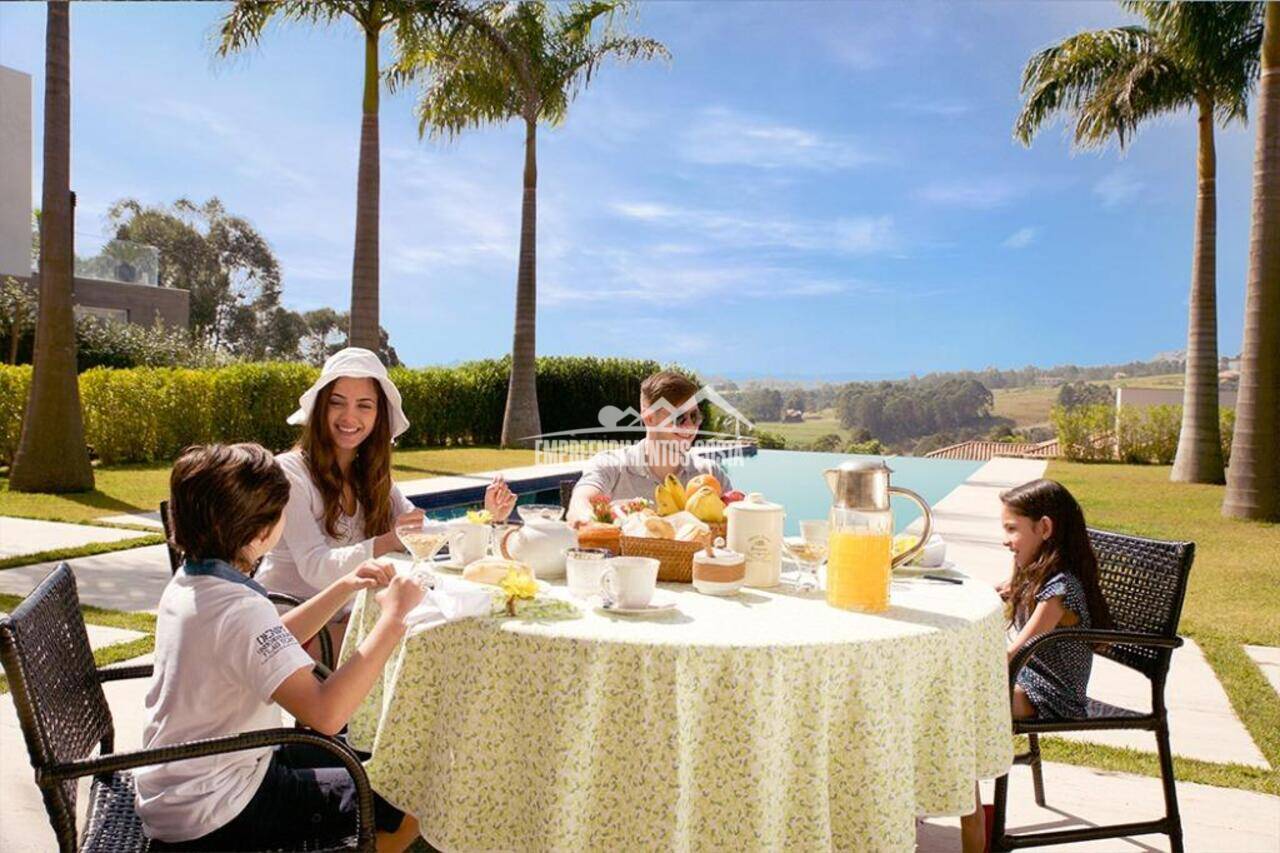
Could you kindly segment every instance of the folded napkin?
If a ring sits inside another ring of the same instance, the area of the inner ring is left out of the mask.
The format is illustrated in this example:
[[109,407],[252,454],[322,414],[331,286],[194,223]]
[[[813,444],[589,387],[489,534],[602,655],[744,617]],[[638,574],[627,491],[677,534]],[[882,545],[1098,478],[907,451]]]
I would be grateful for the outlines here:
[[414,633],[451,621],[491,614],[495,590],[483,586],[455,579],[435,577],[435,588],[427,591],[422,602],[406,616],[405,623]]

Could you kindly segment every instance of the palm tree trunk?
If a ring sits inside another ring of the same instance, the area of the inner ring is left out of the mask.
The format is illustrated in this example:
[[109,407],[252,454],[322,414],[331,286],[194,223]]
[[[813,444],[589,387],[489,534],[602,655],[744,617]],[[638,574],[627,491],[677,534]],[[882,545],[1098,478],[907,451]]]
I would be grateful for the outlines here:
[[[356,224],[352,279],[349,344],[379,352],[379,215],[380,181],[379,126],[379,85],[378,62],[379,28],[373,26],[366,30],[364,86],[358,172]],[[379,11],[375,9],[371,19],[376,20]]]
[[1280,303],[1280,3],[1267,3],[1258,104],[1250,262],[1246,296],[1241,378],[1235,429],[1223,508],[1223,515],[1280,522]]
[[537,188],[536,137],[537,120],[536,116],[526,119],[526,135],[521,230],[511,371],[501,439],[502,447],[532,447],[534,436],[541,432],[536,387],[536,207]]
[[1202,95],[1198,100],[1199,112],[1198,185],[1188,339],[1182,424],[1171,479],[1176,482],[1223,483],[1224,479],[1218,408],[1218,359],[1216,303],[1216,158],[1214,138],[1213,99]]
[[47,16],[42,195],[42,227],[40,261],[40,296],[33,358],[34,368],[20,442],[11,467],[10,489],[27,492],[65,492],[93,490],[94,478],[84,438],[76,360],[76,344],[72,297],[73,279],[72,212],[70,182],[70,106],[69,9],[66,0],[47,3]]

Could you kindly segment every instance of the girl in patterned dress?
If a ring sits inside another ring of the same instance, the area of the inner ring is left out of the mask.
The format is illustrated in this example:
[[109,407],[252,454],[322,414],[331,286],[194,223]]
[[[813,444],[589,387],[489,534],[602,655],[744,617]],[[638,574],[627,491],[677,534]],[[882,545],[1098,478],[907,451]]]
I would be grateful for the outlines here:
[[[1004,545],[1014,554],[1012,577],[996,589],[1009,604],[1011,626],[1016,634],[1008,650],[1009,660],[1032,638],[1060,627],[1107,628],[1111,623],[1098,581],[1098,568],[1080,506],[1067,489],[1054,480],[1038,479],[1001,493]],[[1038,651],[1018,674],[1012,697],[1013,718],[1084,716],[1093,652],[1088,642],[1063,640]],[[980,808],[962,819],[962,836],[965,852],[984,849],[986,831],[984,810]]]

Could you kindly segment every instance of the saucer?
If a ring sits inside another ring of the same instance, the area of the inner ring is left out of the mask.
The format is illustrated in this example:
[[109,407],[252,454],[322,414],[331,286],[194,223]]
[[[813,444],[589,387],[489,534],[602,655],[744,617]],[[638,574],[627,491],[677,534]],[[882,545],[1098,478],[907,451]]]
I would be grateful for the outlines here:
[[456,574],[460,574],[464,571],[466,564],[457,562],[450,555],[437,555],[432,562],[432,568],[438,570]]
[[616,605],[606,607],[603,601],[597,596],[593,596],[596,600],[594,609],[599,613],[632,616],[645,616],[671,612],[677,609],[677,602],[674,597],[661,590],[655,590],[649,604],[639,608],[626,608]]

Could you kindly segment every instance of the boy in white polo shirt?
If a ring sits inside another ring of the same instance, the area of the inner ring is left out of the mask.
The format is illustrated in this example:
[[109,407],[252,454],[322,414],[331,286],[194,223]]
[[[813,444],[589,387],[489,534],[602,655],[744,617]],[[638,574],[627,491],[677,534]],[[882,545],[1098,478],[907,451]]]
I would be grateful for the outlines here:
[[[422,588],[385,565],[369,561],[282,617],[249,573],[280,537],[291,485],[271,454],[257,444],[189,448],[173,466],[170,503],[174,540],[186,560],[164,591],[158,610],[154,674],[146,700],[144,747],[151,748],[281,726],[281,706],[306,726],[329,735],[338,733],[370,688],[405,631],[404,616],[423,598]],[[135,773],[137,810],[156,847],[197,850],[260,849],[287,846],[296,836],[344,838],[354,833],[356,812],[354,781],[333,757],[293,746],[250,750],[145,767]],[[320,630],[357,590],[380,585],[381,619],[353,657],[323,683],[312,676],[314,662],[298,643]],[[376,797],[375,807],[379,850],[403,850],[419,835],[417,822]]]

